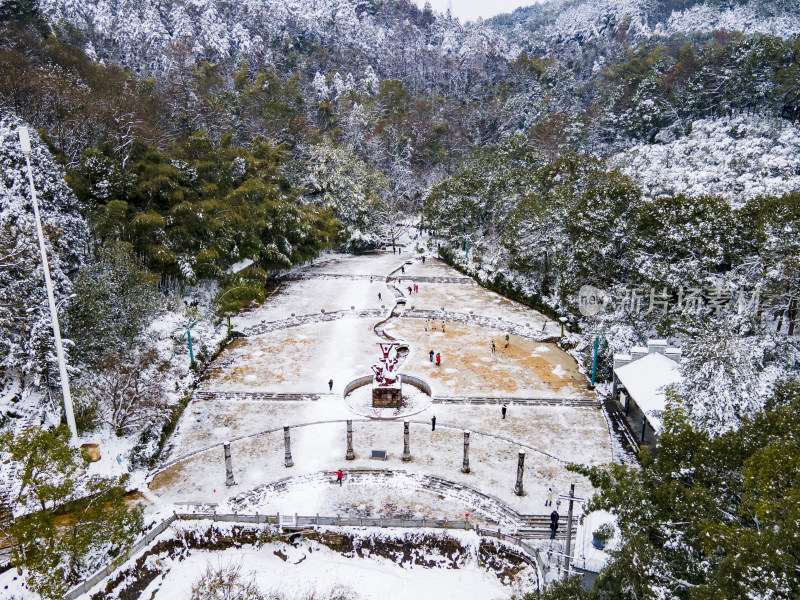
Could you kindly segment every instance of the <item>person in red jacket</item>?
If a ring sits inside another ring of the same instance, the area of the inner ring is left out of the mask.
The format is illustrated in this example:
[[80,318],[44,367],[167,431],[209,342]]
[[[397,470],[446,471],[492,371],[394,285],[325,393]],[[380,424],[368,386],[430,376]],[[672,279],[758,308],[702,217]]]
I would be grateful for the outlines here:
[[440,366],[441,362],[441,357],[440,353],[437,353],[436,356],[436,365],[439,366]]
[[340,469],[334,472],[337,478],[337,481],[340,486],[342,485],[343,475],[343,471]]

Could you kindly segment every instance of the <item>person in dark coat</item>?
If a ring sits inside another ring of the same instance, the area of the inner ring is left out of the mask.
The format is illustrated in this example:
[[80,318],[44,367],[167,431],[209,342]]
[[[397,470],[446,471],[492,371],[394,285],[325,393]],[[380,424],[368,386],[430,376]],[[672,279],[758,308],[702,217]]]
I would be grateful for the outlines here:
[[436,421],[436,417],[434,414],[431,419],[432,427],[432,431],[435,431]]
[[331,378],[328,383],[329,387],[329,390],[332,391],[333,384],[333,380]]
[[507,410],[507,406],[504,404],[501,409],[502,419],[505,419],[506,417]]
[[430,362],[433,362],[434,360],[434,351],[432,350],[430,350],[429,354]]
[[550,539],[554,539],[558,528],[559,515],[555,510],[550,514],[551,520],[550,526],[551,532]]

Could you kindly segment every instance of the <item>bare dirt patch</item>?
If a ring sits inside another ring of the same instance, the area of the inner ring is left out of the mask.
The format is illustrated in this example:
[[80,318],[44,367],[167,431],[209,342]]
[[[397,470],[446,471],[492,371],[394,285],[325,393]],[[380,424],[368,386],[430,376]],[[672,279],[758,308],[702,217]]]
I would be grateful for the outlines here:
[[[505,396],[528,397],[540,395],[587,395],[585,377],[581,375],[574,360],[554,344],[536,342],[510,335],[509,347],[504,349],[506,332],[462,323],[446,323],[443,334],[440,321],[435,321],[435,329],[425,331],[426,321],[418,319],[403,319],[388,326],[387,331],[392,335],[409,343],[413,349],[402,371],[430,381],[436,395],[459,396]],[[429,360],[429,349],[442,355],[442,363],[439,368]],[[495,353],[490,350],[493,339],[496,347]]]

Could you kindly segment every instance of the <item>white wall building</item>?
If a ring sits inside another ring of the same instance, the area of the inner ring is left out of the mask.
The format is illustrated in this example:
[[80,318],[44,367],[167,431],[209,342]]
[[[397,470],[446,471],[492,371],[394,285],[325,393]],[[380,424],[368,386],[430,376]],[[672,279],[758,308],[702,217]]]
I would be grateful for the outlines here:
[[633,425],[640,442],[646,442],[648,433],[652,436],[650,441],[656,442],[662,427],[661,416],[666,406],[666,388],[681,381],[679,366],[681,358],[681,349],[668,345],[667,340],[649,340],[646,346],[631,347],[630,354],[614,354],[613,398],[622,404],[628,421]]

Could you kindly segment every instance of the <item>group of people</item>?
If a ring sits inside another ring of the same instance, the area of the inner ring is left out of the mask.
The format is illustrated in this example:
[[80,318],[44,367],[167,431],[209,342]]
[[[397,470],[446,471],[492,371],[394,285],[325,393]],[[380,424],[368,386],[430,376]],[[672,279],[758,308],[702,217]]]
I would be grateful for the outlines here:
[[[436,322],[433,320],[426,319],[425,326],[425,330],[426,332],[431,331],[435,331],[436,329]],[[445,323],[443,320],[441,323],[441,330],[444,334],[445,332]]]
[[[510,340],[510,338],[509,334],[505,334],[505,344],[504,349],[508,349]],[[494,353],[496,352],[496,345],[494,340],[491,340],[491,352]]]
[[434,350],[430,350],[429,353],[430,362],[434,362],[434,356],[435,358],[435,362],[437,366],[440,366],[441,362],[441,357],[440,353],[436,352],[435,354]]

